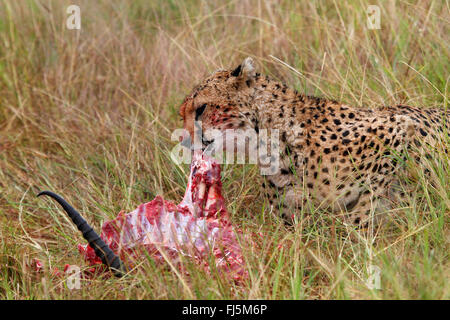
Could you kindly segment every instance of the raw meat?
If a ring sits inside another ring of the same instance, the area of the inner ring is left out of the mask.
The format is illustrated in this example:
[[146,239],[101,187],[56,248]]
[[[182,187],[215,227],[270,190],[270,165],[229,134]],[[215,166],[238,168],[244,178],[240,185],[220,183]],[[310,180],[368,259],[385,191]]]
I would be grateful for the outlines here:
[[[150,202],[140,205],[133,211],[126,215],[122,210],[114,220],[105,222],[102,227],[101,237],[120,258],[130,267],[146,257],[142,253],[143,248],[155,260],[162,263],[167,259],[181,269],[180,255],[194,259],[197,263],[209,270],[213,267],[222,273],[229,274],[233,280],[242,280],[247,277],[241,249],[235,234],[235,230],[231,224],[229,214],[225,207],[224,199],[221,193],[222,188],[219,164],[212,158],[199,152],[194,152],[187,188],[183,199],[180,204],[176,205],[158,196]],[[79,251],[91,265],[102,264],[101,260],[96,256],[94,250],[88,245],[78,245]],[[209,265],[214,260],[215,266]],[[216,259],[211,260],[211,254]]]

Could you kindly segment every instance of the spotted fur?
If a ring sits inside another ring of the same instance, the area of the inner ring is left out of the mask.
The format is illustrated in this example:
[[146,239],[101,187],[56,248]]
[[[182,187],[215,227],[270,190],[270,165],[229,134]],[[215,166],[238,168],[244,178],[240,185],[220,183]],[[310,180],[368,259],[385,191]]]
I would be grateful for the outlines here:
[[[303,95],[281,83],[257,73],[252,58],[246,58],[243,63],[233,70],[217,71],[207,78],[186,97],[180,109],[185,128],[193,137],[195,120],[202,120],[203,132],[209,129],[254,129],[257,133],[261,129],[280,129],[280,170],[278,174],[268,176],[262,185],[266,191],[271,205],[289,217],[309,200],[317,206],[325,207],[334,212],[341,212],[347,221],[359,226],[366,226],[373,211],[381,212],[388,209],[399,163],[412,142],[426,140],[431,144],[450,119],[450,113],[437,109],[423,109],[400,105],[375,109],[357,108],[334,101]],[[203,137],[204,145],[211,141],[212,137]]]

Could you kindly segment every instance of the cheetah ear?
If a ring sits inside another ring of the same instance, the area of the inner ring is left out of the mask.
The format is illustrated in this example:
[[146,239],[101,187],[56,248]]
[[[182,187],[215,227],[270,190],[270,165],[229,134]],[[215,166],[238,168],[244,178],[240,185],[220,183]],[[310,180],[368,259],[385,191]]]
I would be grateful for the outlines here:
[[242,79],[247,80],[254,77],[256,75],[256,71],[255,64],[252,58],[250,57],[246,57],[248,58],[244,59],[243,63],[238,66],[237,68],[232,71],[231,75]]

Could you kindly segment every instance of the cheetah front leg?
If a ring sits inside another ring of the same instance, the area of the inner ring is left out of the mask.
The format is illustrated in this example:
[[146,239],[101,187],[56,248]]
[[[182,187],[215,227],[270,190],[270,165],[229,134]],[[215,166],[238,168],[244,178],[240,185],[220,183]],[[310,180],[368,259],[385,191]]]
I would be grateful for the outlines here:
[[362,202],[363,204],[357,208],[349,212],[344,213],[344,222],[350,225],[357,227],[357,229],[365,229],[371,226],[375,227],[381,224],[386,213],[390,208],[386,199],[380,197],[376,197],[371,195],[363,196]]
[[307,202],[307,198],[302,188],[300,188],[292,183],[287,183],[279,185],[279,181],[269,177],[265,177],[262,186],[271,211],[274,216],[282,218],[282,219],[286,225],[292,225],[297,214],[303,211]]

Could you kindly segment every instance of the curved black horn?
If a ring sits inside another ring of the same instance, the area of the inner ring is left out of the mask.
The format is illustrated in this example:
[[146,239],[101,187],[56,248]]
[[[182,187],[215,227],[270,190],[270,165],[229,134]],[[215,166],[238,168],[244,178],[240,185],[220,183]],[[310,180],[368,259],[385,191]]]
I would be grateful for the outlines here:
[[88,241],[89,245],[93,248],[96,254],[102,261],[106,265],[111,269],[116,277],[122,277],[127,271],[126,267],[120,259],[100,237],[79,213],[66,201],[60,196],[50,191],[42,191],[36,196],[46,195],[56,200],[62,207],[77,227],[82,233],[84,238]]

